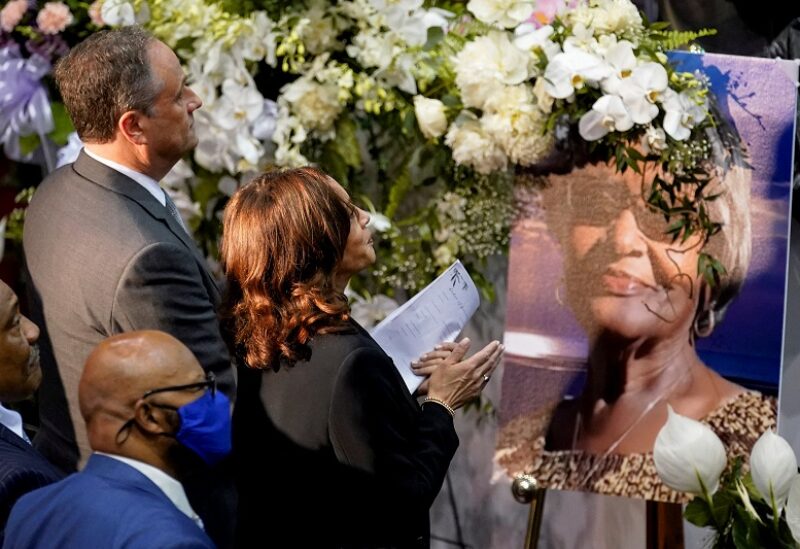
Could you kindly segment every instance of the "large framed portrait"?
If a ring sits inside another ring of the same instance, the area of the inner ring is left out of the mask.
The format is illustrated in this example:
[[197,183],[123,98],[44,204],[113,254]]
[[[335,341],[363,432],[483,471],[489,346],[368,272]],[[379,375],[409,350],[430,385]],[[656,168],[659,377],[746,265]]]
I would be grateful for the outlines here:
[[730,127],[719,129],[709,156],[730,147],[744,153],[709,175],[723,192],[710,206],[711,214],[723,224],[705,248],[725,266],[725,276],[714,286],[697,274],[702,251],[693,241],[674,241],[665,234],[669,223],[644,204],[643,191],[654,174],[618,173],[611,164],[596,163],[534,179],[523,186],[520,197],[525,209],[512,234],[505,336],[506,353],[496,462],[510,474],[531,473],[546,488],[580,490],[665,501],[685,501],[685,496],[672,491],[659,481],[652,460],[652,446],[669,408],[705,422],[719,435],[731,453],[746,455],[759,435],[776,423],[776,397],[781,373],[796,96],[797,66],[783,61],[708,54],[676,53],[672,58],[681,70],[705,74],[716,97],[716,107]]

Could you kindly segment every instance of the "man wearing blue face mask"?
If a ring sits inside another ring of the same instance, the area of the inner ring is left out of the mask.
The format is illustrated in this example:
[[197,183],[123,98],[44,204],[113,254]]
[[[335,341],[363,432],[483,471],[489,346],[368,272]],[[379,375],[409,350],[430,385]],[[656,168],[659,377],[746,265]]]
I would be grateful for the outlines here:
[[35,491],[22,498],[13,509],[7,527],[4,548],[71,548],[174,547],[211,548],[215,546],[203,530],[203,524],[190,505],[179,479],[199,460],[212,465],[230,452],[230,401],[218,390],[212,373],[206,374],[190,350],[171,335],[155,331],[127,332],[110,338],[98,345],[88,358],[79,383],[79,402],[93,452],[84,470],[48,487]]

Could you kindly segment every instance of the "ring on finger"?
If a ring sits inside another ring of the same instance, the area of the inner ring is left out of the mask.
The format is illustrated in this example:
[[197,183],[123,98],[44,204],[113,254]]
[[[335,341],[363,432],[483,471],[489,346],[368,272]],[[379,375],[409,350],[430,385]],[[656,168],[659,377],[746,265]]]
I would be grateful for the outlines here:
[[488,383],[490,379],[490,376],[487,374],[482,375],[484,383]]

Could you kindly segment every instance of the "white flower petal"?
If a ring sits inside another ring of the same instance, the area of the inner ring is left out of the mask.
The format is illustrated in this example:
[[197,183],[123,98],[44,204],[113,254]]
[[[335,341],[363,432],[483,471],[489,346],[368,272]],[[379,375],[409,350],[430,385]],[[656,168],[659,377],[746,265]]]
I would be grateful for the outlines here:
[[668,419],[657,436],[653,453],[656,470],[665,484],[676,490],[703,496],[703,487],[710,496],[718,489],[720,476],[727,464],[727,460],[724,446],[716,434],[705,424],[676,413],[668,405]]
[[772,505],[773,501],[779,513],[786,500],[792,481],[797,473],[797,460],[791,447],[786,440],[776,434],[771,430],[767,430],[754,445],[751,453],[750,464],[753,481],[760,494],[768,504]]

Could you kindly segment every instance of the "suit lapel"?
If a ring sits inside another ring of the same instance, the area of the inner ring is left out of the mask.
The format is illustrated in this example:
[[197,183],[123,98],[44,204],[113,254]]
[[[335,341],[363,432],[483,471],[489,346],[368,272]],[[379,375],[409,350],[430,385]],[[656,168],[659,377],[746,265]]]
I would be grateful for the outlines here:
[[33,450],[32,446],[5,426],[0,423],[0,438],[6,442],[15,446],[24,451],[29,452]]
[[220,292],[213,276],[208,271],[206,262],[197,245],[188,233],[169,214],[164,206],[144,188],[140,184],[121,173],[91,158],[82,150],[72,167],[78,174],[92,182],[110,191],[124,196],[137,203],[153,218],[165,224],[170,231],[189,249],[207,276],[217,293],[218,300]]

